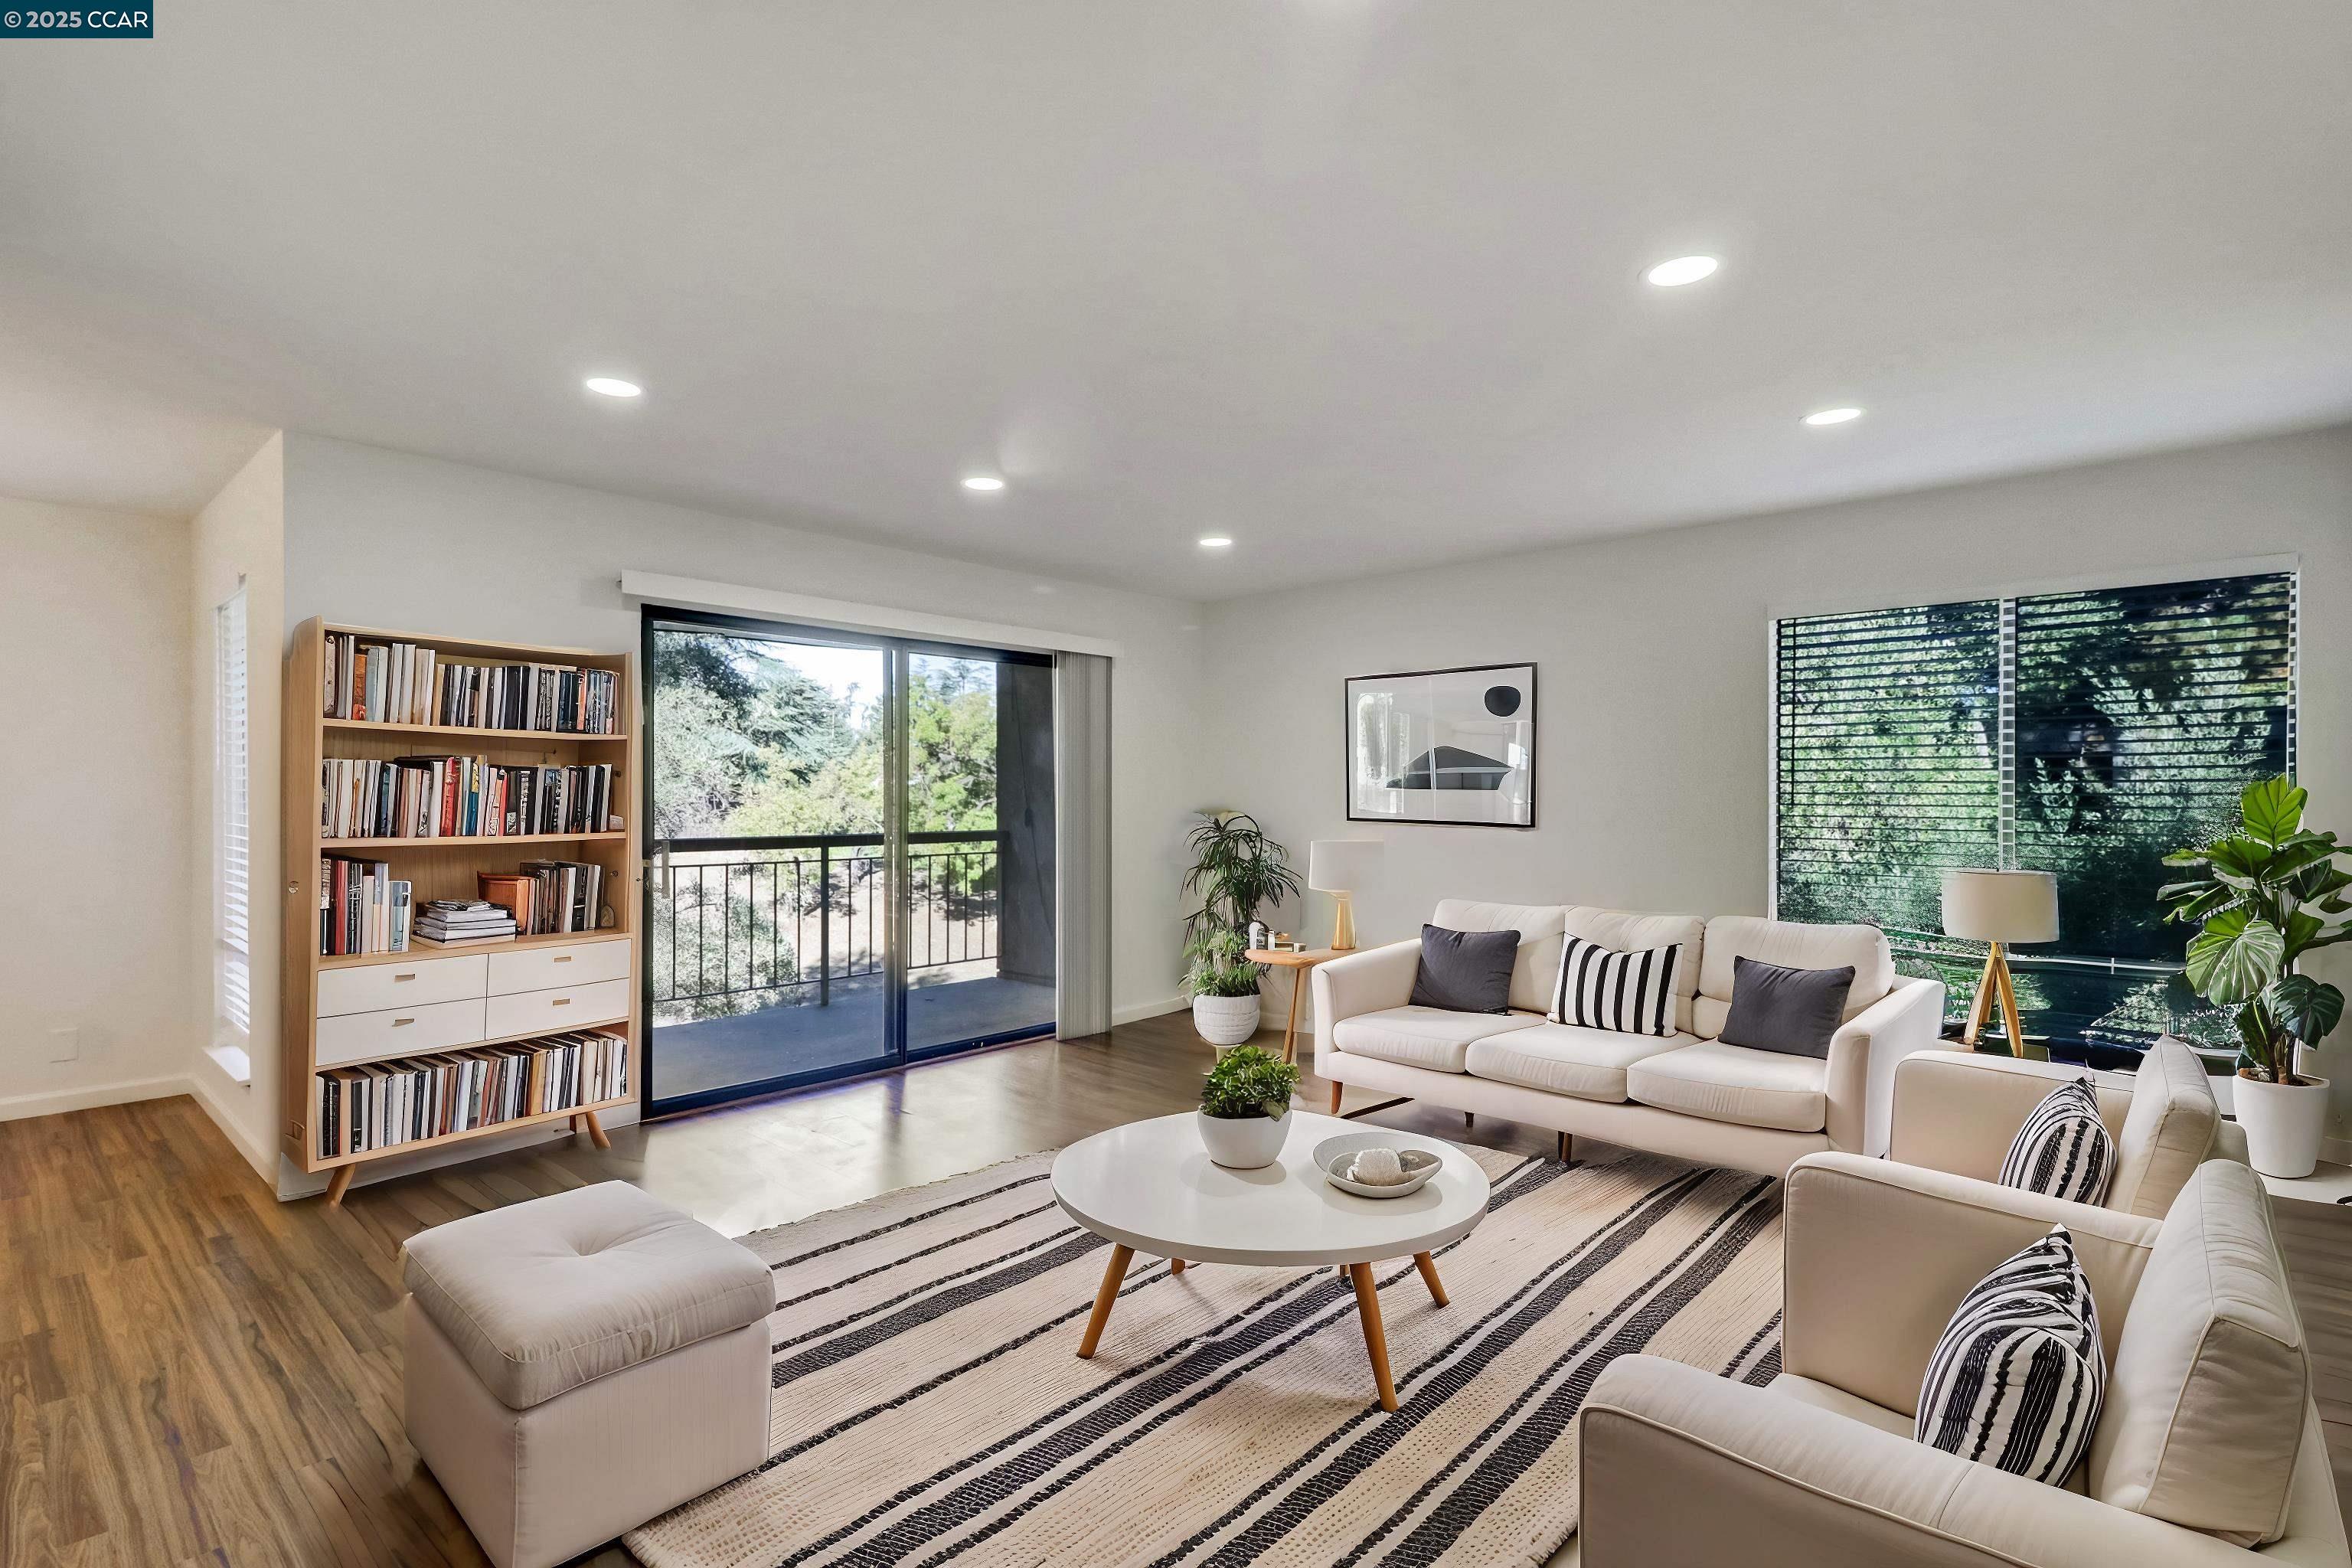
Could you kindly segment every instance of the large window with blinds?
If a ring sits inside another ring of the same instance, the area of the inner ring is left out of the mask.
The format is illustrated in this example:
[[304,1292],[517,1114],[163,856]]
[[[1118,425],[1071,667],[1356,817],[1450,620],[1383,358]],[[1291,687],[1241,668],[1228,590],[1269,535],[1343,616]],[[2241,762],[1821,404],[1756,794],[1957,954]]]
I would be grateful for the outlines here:
[[1955,1017],[1966,1006],[1982,952],[1940,936],[1939,875],[1946,867],[2030,868],[2055,872],[2060,889],[2060,942],[2013,954],[2030,1027],[2101,1060],[2129,1056],[2168,1027],[2224,1047],[2231,1037],[2178,978],[2183,933],[2160,922],[2154,893],[2168,877],[2161,855],[2226,827],[2247,781],[2294,770],[2296,580],[2290,572],[1782,619],[1775,625],[1773,899],[1783,919],[1874,922],[1885,928],[1905,970],[1946,978]]

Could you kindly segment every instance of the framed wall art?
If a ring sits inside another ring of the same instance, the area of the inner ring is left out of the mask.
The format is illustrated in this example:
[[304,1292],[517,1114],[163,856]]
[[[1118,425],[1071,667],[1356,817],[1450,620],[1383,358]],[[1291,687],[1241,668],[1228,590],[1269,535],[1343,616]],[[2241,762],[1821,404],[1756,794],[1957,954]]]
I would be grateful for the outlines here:
[[1520,663],[1349,678],[1345,682],[1349,820],[1533,827],[1535,814],[1536,666]]

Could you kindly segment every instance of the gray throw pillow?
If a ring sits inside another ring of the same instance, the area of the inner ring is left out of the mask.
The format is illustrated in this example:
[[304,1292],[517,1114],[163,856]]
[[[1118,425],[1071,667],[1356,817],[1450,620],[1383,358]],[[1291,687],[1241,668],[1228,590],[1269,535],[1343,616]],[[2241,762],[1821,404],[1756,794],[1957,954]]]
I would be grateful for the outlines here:
[[1855,973],[1852,965],[1819,970],[1801,970],[1735,956],[1734,986],[1727,1020],[1718,1037],[1723,1043],[1782,1054],[1826,1058],[1832,1035],[1839,1026]]
[[1520,935],[1517,931],[1460,931],[1425,924],[1422,931],[1422,952],[1411,999],[1411,1005],[1461,1012],[1500,1013],[1507,1011],[1510,982]]

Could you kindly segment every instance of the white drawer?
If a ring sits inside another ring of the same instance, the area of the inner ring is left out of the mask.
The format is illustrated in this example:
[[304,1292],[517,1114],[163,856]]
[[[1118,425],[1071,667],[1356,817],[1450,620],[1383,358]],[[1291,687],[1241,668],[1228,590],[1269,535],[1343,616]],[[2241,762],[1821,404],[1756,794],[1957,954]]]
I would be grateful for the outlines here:
[[317,1015],[320,1018],[395,1008],[415,1008],[466,998],[478,998],[484,995],[487,955],[476,954],[324,970],[318,975]]
[[438,1051],[484,1040],[485,1003],[480,996],[414,1007],[343,1015],[319,1020],[316,1036],[316,1061],[320,1068],[393,1055]]
[[499,1038],[516,1035],[559,1032],[626,1018],[631,1006],[632,982],[625,979],[614,979],[576,986],[490,996],[487,1004],[488,1037]]
[[584,985],[596,982],[625,978],[631,973],[631,942],[619,940],[541,947],[488,953],[488,992],[492,995]]

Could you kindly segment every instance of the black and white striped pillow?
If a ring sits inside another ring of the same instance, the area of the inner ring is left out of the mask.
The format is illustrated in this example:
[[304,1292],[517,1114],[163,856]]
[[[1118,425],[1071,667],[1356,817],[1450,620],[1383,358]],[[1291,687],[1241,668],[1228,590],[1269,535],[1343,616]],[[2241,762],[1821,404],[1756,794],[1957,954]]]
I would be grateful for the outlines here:
[[1549,1017],[1554,1022],[1617,1032],[1663,1037],[1675,1034],[1675,985],[1682,944],[1634,952],[1619,952],[1571,936],[1566,939]]
[[1915,1427],[1916,1440],[1971,1460],[2051,1484],[2063,1485],[2086,1450],[2102,1405],[2105,1369],[2095,1307],[2067,1229],[2061,1225],[1999,1266],[1965,1296],[1936,1346],[1923,1384]]
[[2054,1089],[2025,1119],[2004,1158],[1998,1178],[2000,1184],[2091,1205],[2103,1203],[2116,1163],[2113,1142],[2101,1117],[2095,1089],[2087,1079],[2080,1079]]

